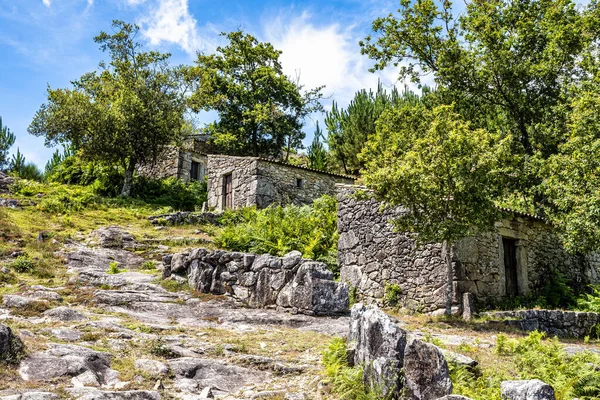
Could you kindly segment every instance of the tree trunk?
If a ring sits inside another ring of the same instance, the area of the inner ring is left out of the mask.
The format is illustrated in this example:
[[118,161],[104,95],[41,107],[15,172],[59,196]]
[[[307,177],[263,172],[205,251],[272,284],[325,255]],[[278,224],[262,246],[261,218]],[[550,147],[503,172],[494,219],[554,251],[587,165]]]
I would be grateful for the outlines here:
[[453,277],[454,277],[452,264],[451,257],[451,245],[446,239],[442,245],[442,252],[446,263],[447,273],[446,299],[445,310],[445,315],[450,316],[452,312],[453,286]]
[[133,180],[133,176],[135,168],[135,164],[133,161],[129,161],[125,170],[125,175],[124,182],[120,196],[125,197],[130,197],[132,188]]

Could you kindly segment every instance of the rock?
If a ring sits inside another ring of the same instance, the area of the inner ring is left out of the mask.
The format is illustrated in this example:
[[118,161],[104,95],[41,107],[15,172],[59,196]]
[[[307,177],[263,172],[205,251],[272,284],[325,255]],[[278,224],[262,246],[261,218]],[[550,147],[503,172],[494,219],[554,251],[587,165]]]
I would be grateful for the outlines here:
[[470,368],[474,368],[478,365],[477,361],[467,356],[457,353],[443,349],[440,349],[448,362],[463,366]]
[[18,371],[24,381],[45,381],[60,377],[74,377],[90,371],[100,378],[100,384],[106,384],[111,376],[109,367],[110,363],[111,355],[107,353],[98,352],[81,346],[57,344],[51,343],[49,349],[43,352],[35,353],[24,359],[21,363]]
[[266,399],[280,398],[286,394],[286,392],[282,390],[276,390],[272,391],[264,391],[256,393],[252,395],[251,400]]
[[445,396],[438,399],[436,400],[470,400],[472,399],[459,395],[447,395],[449,396]]
[[450,379],[448,365],[440,349],[435,346],[415,338],[411,338],[406,345],[404,356],[404,380],[407,399],[416,400],[431,400],[439,398],[452,393],[452,383]]
[[130,233],[117,226],[100,227],[89,235],[93,238],[96,239],[100,247],[116,249],[133,248],[137,247],[138,244]]
[[67,262],[70,272],[93,271],[100,271],[104,272],[108,269],[111,262],[117,262],[120,268],[127,269],[134,269],[139,267],[145,261],[142,257],[126,250],[110,248],[99,248],[95,249],[81,248],[66,254]]
[[214,396],[212,392],[212,387],[206,387],[204,388],[203,388],[200,394],[200,397],[201,399],[206,398],[204,399],[214,398]]
[[19,362],[24,355],[24,346],[20,338],[14,335],[11,329],[7,326],[0,324],[0,361],[11,363],[15,363]]
[[9,193],[10,186],[14,183],[14,179],[11,177],[0,171],[0,194],[5,194]]
[[221,361],[209,359],[182,357],[183,358],[173,359],[168,361],[169,366],[179,381],[183,378],[190,379],[196,382],[199,387],[204,387],[211,386],[225,393],[232,393],[237,391],[248,384],[255,384],[264,382],[269,375],[262,371],[257,371],[233,365],[229,365]]
[[69,342],[75,342],[80,340],[83,335],[82,332],[76,330],[68,329],[54,328],[56,329],[50,329],[46,331],[51,334],[57,338],[57,339]]
[[169,369],[167,365],[161,362],[156,360],[146,359],[137,359],[134,365],[136,369],[140,370],[152,375],[168,375]]
[[98,387],[101,385],[98,378],[94,372],[88,370],[77,376],[72,378],[71,381],[74,387],[90,387],[88,386]]
[[3,299],[2,304],[4,307],[11,308],[18,308],[16,309],[24,308],[39,300],[28,298],[23,296],[17,295],[5,295],[1,298]]
[[0,397],[0,400],[59,400],[60,398],[58,395],[48,392],[28,391],[30,392],[25,392],[14,395]]
[[352,307],[351,314],[350,330],[348,336],[348,342],[355,342],[355,352],[354,365],[365,365],[363,380],[367,386],[381,391],[382,397],[394,397],[400,394],[402,387],[402,371],[404,354],[406,343],[406,332],[401,329],[384,313],[376,307],[368,308],[359,303]]
[[19,203],[17,200],[13,199],[2,199],[4,198],[0,199],[0,207],[2,207],[14,209],[18,208],[19,204]]
[[471,293],[465,292],[467,293],[463,293],[462,306],[463,310],[462,317],[465,321],[470,321],[474,317],[476,312],[475,305],[476,301],[475,300],[475,296]]
[[136,390],[128,391],[106,391],[90,388],[68,388],[67,390],[72,397],[72,398],[82,400],[160,400],[161,398],[160,394],[155,391]]
[[44,242],[50,238],[50,236],[48,232],[40,232],[37,237],[37,242]]
[[285,269],[292,269],[298,265],[302,259],[302,253],[296,250],[293,251],[285,255],[282,259],[282,267]]
[[501,383],[501,395],[503,399],[508,400],[555,400],[555,396],[554,389],[549,385],[538,379],[531,380],[521,380],[505,381]]
[[70,321],[81,321],[89,319],[85,315],[78,311],[74,309],[67,307],[61,306],[48,310],[43,313],[44,316],[61,321],[69,322]]

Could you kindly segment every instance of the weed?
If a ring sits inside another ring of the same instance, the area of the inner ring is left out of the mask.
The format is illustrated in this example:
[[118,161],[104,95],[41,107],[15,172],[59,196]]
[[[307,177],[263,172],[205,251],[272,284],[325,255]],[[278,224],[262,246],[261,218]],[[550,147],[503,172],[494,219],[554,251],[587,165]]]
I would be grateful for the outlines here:
[[122,272],[119,267],[119,263],[115,261],[111,262],[110,261],[109,267],[106,273],[109,274],[118,274]]
[[10,267],[14,270],[19,273],[29,273],[33,271],[34,269],[34,265],[27,255],[20,255],[22,256],[18,256],[15,260],[10,263]]
[[103,335],[99,333],[89,332],[84,332],[81,338],[82,341],[91,342],[95,342],[103,337]]
[[155,270],[156,268],[156,262],[154,261],[147,261],[143,263],[141,267],[142,270]]
[[394,283],[390,284],[391,283],[386,283],[384,290],[384,300],[385,304],[391,307],[395,307],[395,306],[399,305],[401,299],[402,289],[398,284]]
[[166,346],[162,338],[158,336],[158,338],[151,341],[149,345],[149,352],[153,355],[164,358],[173,358],[178,356],[171,349]]
[[25,317],[36,317],[41,315],[45,311],[52,308],[51,304],[46,301],[34,300],[21,307],[11,309],[11,313],[18,316]]

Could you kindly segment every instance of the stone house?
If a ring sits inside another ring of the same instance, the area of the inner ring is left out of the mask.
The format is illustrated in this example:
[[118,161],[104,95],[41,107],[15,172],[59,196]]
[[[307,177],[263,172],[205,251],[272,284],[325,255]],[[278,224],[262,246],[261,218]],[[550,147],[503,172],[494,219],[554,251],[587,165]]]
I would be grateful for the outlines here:
[[139,168],[138,174],[158,179],[173,177],[189,182],[193,180],[201,181],[205,179],[208,160],[207,154],[213,150],[207,141],[208,135],[195,135],[186,138],[181,146],[168,146],[159,159],[154,165],[146,165]]
[[263,208],[275,202],[285,204],[309,204],[315,199],[325,194],[336,195],[336,184],[351,184],[355,181],[353,177],[316,170],[275,160],[258,157],[241,157],[222,155],[208,155],[207,173],[208,179],[208,207],[220,210],[255,205],[259,208]]
[[[340,236],[338,247],[338,260],[341,270],[341,280],[350,284],[357,289],[360,298],[367,302],[381,302],[387,284],[398,284],[402,290],[401,306],[424,312],[429,312],[444,308],[447,277],[446,268],[440,244],[433,243],[417,247],[410,234],[395,231],[390,221],[401,210],[390,209],[380,212],[380,203],[368,197],[354,196],[357,187],[341,186],[338,190],[338,229]],[[589,284],[600,282],[600,258],[598,254],[574,255],[567,252],[550,224],[540,217],[506,210],[505,217],[496,223],[495,230],[464,239],[453,246],[452,259],[454,270],[453,284],[455,296],[455,304],[459,305],[463,293],[472,293],[481,301],[497,300],[507,296],[525,295],[545,285],[553,274],[560,273],[573,288],[582,288]]]

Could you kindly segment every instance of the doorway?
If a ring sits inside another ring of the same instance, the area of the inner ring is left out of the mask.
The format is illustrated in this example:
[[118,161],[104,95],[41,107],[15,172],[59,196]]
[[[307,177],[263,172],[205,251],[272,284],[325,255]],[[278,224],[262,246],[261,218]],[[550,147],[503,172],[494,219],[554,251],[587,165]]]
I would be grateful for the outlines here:
[[222,190],[223,200],[222,205],[223,203],[223,209],[231,209],[232,207],[232,173],[223,176],[223,186]]
[[502,237],[504,258],[505,278],[506,295],[511,295],[515,296],[519,294],[518,276],[517,253],[517,240]]

